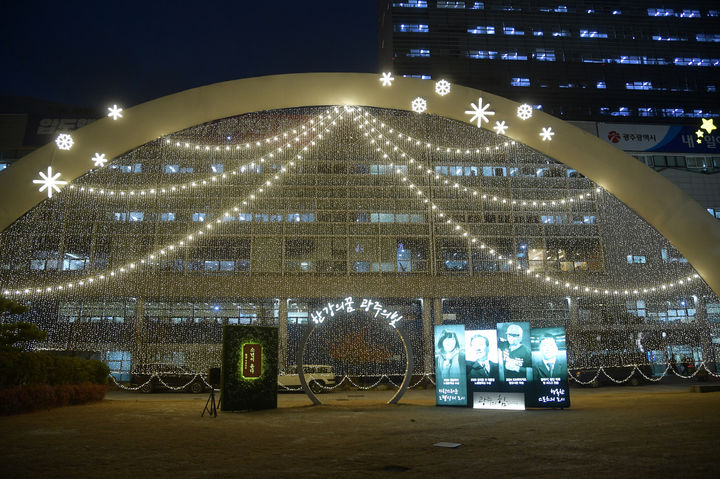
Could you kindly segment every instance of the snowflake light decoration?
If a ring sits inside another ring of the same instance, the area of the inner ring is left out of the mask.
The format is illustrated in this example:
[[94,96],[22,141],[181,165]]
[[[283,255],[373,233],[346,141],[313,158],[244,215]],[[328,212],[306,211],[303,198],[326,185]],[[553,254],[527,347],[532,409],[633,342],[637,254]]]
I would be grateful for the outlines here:
[[481,128],[483,120],[484,121],[489,123],[488,116],[496,115],[494,111],[489,111],[490,104],[489,103],[484,106],[482,104],[482,98],[479,98],[477,105],[475,103],[471,103],[472,110],[466,110],[465,113],[472,115],[470,123],[477,121],[477,126]]
[[413,100],[411,104],[412,110],[416,112],[416,113],[420,113],[424,112],[427,108],[427,104],[426,100],[420,97],[418,97]]
[[95,153],[95,156],[91,158],[91,161],[93,161],[95,165],[93,166],[98,167],[103,167],[108,160],[106,159],[105,154]]
[[73,146],[74,142],[72,138],[69,134],[62,133],[58,135],[55,141],[59,149],[64,150],[69,150]]
[[517,115],[520,119],[525,120],[526,120],[532,117],[532,107],[527,104],[523,104],[517,108]]
[[443,79],[440,80],[435,83],[435,92],[441,96],[444,96],[450,92],[450,90],[451,84],[447,81]]
[[382,82],[382,86],[391,86],[393,81],[394,81],[394,77],[392,76],[391,72],[384,72],[381,77],[380,80]]
[[111,107],[108,107],[109,112],[107,116],[112,117],[113,120],[118,120],[116,119],[121,118],[124,116],[120,113],[124,110],[115,104]]
[[42,185],[39,189],[40,193],[47,188],[48,198],[52,198],[53,190],[59,193],[60,189],[59,186],[65,185],[69,182],[57,179],[60,177],[60,173],[58,172],[53,175],[52,169],[53,168],[49,166],[47,170],[47,175],[40,171],[39,174],[42,179],[38,180],[33,180],[33,183]]
[[505,134],[508,127],[505,121],[496,121],[496,123],[494,127],[493,128],[496,132],[498,135],[503,134]]
[[540,135],[542,137],[542,141],[551,141],[555,133],[553,132],[551,127],[546,127],[548,128],[542,128],[542,132],[541,130]]

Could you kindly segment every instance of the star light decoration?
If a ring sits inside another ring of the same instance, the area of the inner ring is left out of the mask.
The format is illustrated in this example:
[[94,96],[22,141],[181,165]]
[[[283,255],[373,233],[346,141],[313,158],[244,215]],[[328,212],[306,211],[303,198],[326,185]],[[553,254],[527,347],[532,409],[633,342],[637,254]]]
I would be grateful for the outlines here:
[[417,113],[423,113],[427,108],[427,104],[426,100],[420,97],[418,97],[413,100],[411,104],[412,110],[416,112]]
[[714,125],[714,121],[711,117],[711,119],[702,119],[702,125],[700,128],[704,130],[709,134],[709,133],[718,128]]
[[499,136],[501,134],[505,134],[505,133],[508,128],[505,121],[496,121],[496,123],[494,127],[493,128]]
[[109,112],[108,115],[110,117],[114,120],[116,120],[123,117],[124,116],[120,113],[124,110],[115,104],[111,107],[108,107]]
[[108,160],[106,158],[104,152],[103,154],[99,153],[95,153],[95,156],[91,158],[91,161],[93,161],[95,167],[103,167]]
[[490,104],[489,103],[484,106],[482,104],[482,98],[479,98],[477,104],[471,103],[472,110],[466,110],[464,114],[468,114],[472,115],[470,123],[476,122],[479,129],[482,125],[482,121],[489,123],[488,116],[495,116],[495,111],[489,111]]
[[446,96],[450,91],[451,84],[447,81],[443,79],[440,80],[435,83],[435,92],[441,96]]
[[47,170],[47,175],[41,171],[39,174],[42,179],[38,180],[33,180],[33,183],[42,185],[39,189],[40,193],[47,188],[48,198],[52,198],[53,191],[60,192],[59,186],[65,185],[69,182],[62,180],[57,179],[62,175],[58,172],[53,175],[52,168],[50,165]]
[[517,115],[520,119],[525,120],[526,120],[532,117],[532,108],[530,105],[526,104],[521,104],[517,109]]
[[695,132],[697,137],[696,142],[701,145],[702,139],[705,135],[706,131],[708,135],[714,130],[718,128],[714,124],[714,119],[706,119],[702,118],[702,124],[699,129]]
[[542,137],[542,141],[551,141],[555,133],[553,132],[551,127],[546,127],[548,128],[542,128],[542,132],[541,130],[540,135]]
[[73,146],[74,142],[71,136],[65,133],[60,133],[55,141],[59,149],[64,150],[69,150]]
[[380,80],[382,82],[382,86],[391,86],[393,81],[394,81],[394,77],[392,76],[391,72],[384,72],[381,77]]

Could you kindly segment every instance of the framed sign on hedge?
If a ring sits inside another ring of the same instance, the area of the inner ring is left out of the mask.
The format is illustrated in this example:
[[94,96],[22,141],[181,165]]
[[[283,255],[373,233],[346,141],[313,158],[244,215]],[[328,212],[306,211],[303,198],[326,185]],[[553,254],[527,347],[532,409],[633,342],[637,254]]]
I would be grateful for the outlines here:
[[278,328],[261,326],[231,326],[226,325],[223,329],[223,363],[221,381],[222,398],[221,411],[227,411],[268,409],[277,407],[278,343]]

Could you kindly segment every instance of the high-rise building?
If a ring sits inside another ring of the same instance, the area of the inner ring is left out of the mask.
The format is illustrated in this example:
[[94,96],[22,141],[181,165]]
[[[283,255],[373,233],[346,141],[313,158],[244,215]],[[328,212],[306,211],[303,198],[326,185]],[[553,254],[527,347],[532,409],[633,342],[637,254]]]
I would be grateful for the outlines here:
[[397,75],[436,80],[444,78],[451,82],[488,91],[507,98],[529,104],[550,114],[568,120],[617,121],[640,121],[644,123],[687,123],[689,118],[720,117],[720,4],[709,0],[677,1],[638,0],[633,2],[609,1],[572,1],[498,0],[474,1],[418,0],[379,0],[379,46],[381,71],[391,70]]

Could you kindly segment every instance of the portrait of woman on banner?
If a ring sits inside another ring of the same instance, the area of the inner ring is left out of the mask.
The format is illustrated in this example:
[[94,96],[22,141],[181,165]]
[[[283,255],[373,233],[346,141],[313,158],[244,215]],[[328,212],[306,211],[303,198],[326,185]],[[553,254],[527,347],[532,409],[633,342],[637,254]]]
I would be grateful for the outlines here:
[[447,384],[446,379],[453,378],[457,380],[451,382],[458,385],[458,380],[465,377],[465,364],[464,349],[455,332],[447,329],[442,332],[437,341],[436,348],[436,381],[438,385]]

